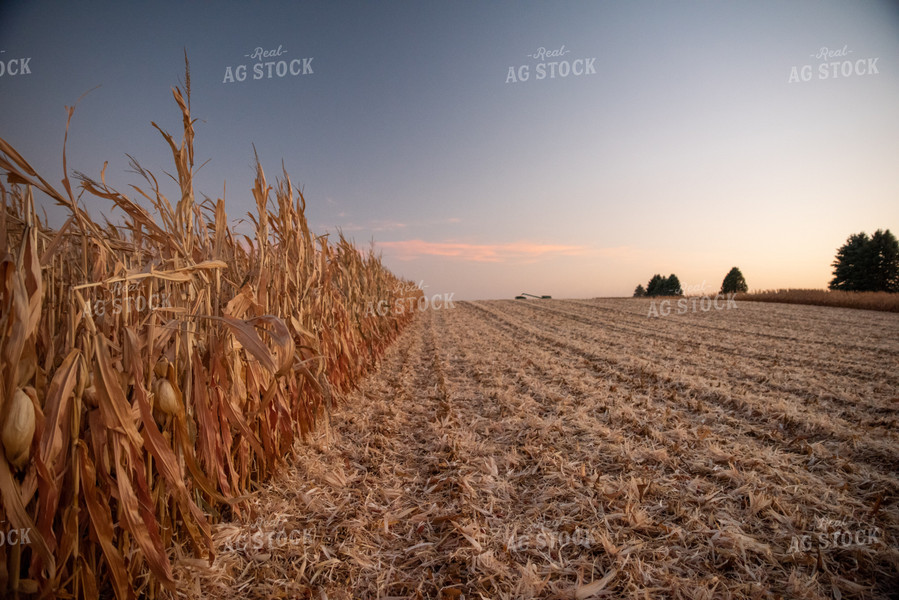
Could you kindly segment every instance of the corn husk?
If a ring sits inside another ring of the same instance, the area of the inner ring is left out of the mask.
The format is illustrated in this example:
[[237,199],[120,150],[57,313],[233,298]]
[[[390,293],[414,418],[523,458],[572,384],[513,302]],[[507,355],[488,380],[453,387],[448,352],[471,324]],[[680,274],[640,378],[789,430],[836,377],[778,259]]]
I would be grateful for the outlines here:
[[7,459],[17,468],[21,468],[28,462],[31,445],[35,429],[35,413],[31,398],[21,389],[17,389],[10,403],[8,412],[5,417],[2,430],[2,439]]
[[163,412],[170,415],[174,415],[178,414],[182,407],[181,402],[175,388],[168,379],[159,379],[156,381],[155,394],[158,408]]

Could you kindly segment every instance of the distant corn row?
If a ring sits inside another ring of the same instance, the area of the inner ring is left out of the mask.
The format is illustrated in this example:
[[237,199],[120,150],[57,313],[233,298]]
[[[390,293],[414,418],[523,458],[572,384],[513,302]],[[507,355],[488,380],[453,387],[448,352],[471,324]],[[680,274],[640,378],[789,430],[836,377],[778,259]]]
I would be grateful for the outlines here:
[[816,289],[778,289],[747,293],[741,293],[736,296],[736,300],[829,306],[894,312],[899,312],[899,294],[886,292],[864,292],[832,291]]
[[[413,314],[376,316],[364,310],[372,304],[421,294],[392,275],[370,251],[365,256],[341,236],[337,244],[310,232],[304,214],[305,200],[286,174],[271,188],[259,163],[252,192],[256,203],[255,237],[239,236],[229,227],[223,200],[194,202],[193,124],[188,73],[185,90],[172,90],[184,118],[181,143],[154,124],[172,150],[181,194],[173,206],[161,192],[153,175],[132,164],[148,183],[139,193],[156,214],[100,181],[79,175],[82,192],[125,213],[123,225],[97,224],[78,203],[67,175],[61,192],[49,184],[6,142],[0,138],[0,209],[0,426],[0,532],[9,543],[0,544],[0,597],[37,593],[78,598],[156,596],[175,589],[170,556],[212,557],[210,523],[241,512],[240,497],[255,490],[344,391],[354,386]],[[49,230],[35,215],[33,193],[36,188],[70,210],[70,217],[58,231]]]

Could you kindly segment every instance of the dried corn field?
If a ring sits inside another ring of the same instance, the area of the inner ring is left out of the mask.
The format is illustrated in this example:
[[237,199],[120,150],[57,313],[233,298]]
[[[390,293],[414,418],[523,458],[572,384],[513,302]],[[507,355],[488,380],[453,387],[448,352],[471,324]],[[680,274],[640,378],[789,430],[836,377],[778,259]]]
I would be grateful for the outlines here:
[[830,290],[806,289],[779,289],[738,294],[738,300],[749,300],[757,302],[769,302],[841,307],[895,312],[899,312],[899,294],[887,292],[854,292]]
[[459,302],[454,310],[421,312],[387,353],[377,369],[332,417],[330,428],[299,449],[296,460],[250,499],[240,518],[211,527],[218,557],[213,565],[186,558],[175,563],[179,598],[890,598],[899,590],[899,439],[899,318],[895,314],[834,308],[741,302],[736,309],[647,318],[649,300],[579,300]]
[[[189,71],[184,89],[172,90],[184,124],[181,141],[157,127],[174,160],[178,199],[169,201],[155,176],[131,161],[144,183],[125,194],[106,185],[103,173],[96,179],[80,174],[74,183],[66,174],[58,190],[6,141],[0,138],[0,405],[0,593],[1,597],[156,598],[177,593],[172,560],[185,556],[209,563],[214,557],[211,525],[244,516],[246,498],[279,468],[296,445],[363,376],[413,315],[375,315],[365,309],[373,303],[418,299],[422,293],[389,272],[372,252],[362,253],[341,236],[337,241],[310,233],[305,217],[305,199],[286,174],[271,186],[257,160],[251,237],[231,228],[223,199],[196,201]],[[38,192],[67,209],[69,218],[59,230],[49,229],[36,208]],[[91,217],[98,209],[109,218],[103,224]]]

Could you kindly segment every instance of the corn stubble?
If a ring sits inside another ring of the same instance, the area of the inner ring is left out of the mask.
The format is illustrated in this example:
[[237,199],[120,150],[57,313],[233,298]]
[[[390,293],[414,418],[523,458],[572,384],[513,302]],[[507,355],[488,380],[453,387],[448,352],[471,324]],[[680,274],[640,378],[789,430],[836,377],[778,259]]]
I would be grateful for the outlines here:
[[[328,409],[356,384],[410,319],[412,313],[377,316],[364,312],[367,304],[421,293],[393,276],[372,252],[363,254],[341,235],[337,244],[310,232],[304,214],[305,200],[286,173],[271,187],[258,161],[253,189],[255,238],[240,236],[228,226],[224,200],[195,202],[193,140],[189,70],[184,91],[172,89],[184,121],[180,143],[154,123],[171,149],[181,196],[174,205],[163,195],[155,177],[131,160],[148,185],[134,188],[157,215],[105,183],[80,174],[78,198],[67,175],[60,192],[43,179],[12,146],[0,138],[0,203],[0,331],[0,413],[3,449],[0,453],[0,520],[5,528],[29,531],[29,544],[0,545],[0,596],[36,594],[74,598],[161,596],[175,589],[172,556],[214,559],[210,524],[242,514],[244,502],[327,413]],[[69,210],[71,216],[57,232],[49,229],[36,215],[33,196],[35,187]],[[82,207],[85,193],[124,211],[124,224],[96,223]],[[166,297],[165,305],[149,307],[139,300]],[[98,298],[121,309],[96,311]]]
[[[736,309],[646,318],[650,298],[534,301],[498,300],[459,302],[454,309],[422,312],[385,354],[378,371],[365,379],[346,410],[334,410],[330,434],[317,433],[299,449],[293,468],[280,470],[250,502],[243,518],[212,527],[219,551],[214,569],[185,561],[174,565],[183,599],[357,598],[488,598],[498,600],[598,598],[657,599],[890,599],[899,587],[899,476],[899,369],[899,320],[893,314],[747,302]],[[287,533],[297,542],[259,543],[262,536]]]

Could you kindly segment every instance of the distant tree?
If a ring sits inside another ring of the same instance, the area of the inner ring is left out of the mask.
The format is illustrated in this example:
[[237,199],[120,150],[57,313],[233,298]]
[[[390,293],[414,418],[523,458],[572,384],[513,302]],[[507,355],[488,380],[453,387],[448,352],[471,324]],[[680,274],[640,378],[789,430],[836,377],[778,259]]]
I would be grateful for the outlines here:
[[748,287],[744,277],[739,268],[733,267],[727,274],[723,280],[720,293],[724,294],[742,292],[748,292]]
[[663,284],[664,286],[664,280],[659,274],[655,274],[649,281],[646,288],[646,296],[656,296],[661,295],[662,289]]
[[831,290],[856,291],[878,291],[899,292],[899,240],[888,230],[878,230],[869,238],[865,232],[850,235],[845,244],[838,249],[834,262],[832,263],[834,276],[829,285]]
[[662,295],[671,296],[679,296],[683,295],[682,288],[678,278],[675,274],[672,274],[664,280],[663,293]]
[[877,230],[871,237],[868,245],[869,271],[868,282],[874,291],[899,292],[899,240],[888,230]]
[[845,244],[838,249],[836,257],[832,264],[834,276],[829,285],[831,290],[862,291],[866,289],[864,278],[867,268],[866,264],[867,260],[866,249],[870,240],[865,232],[850,235]]
[[646,291],[640,283],[635,289],[633,295],[633,297],[645,297],[646,295]]
[[659,274],[655,274],[649,281],[645,290],[645,295],[650,297],[659,296],[668,296],[683,295],[681,285],[676,275],[672,274],[668,277],[663,277]]

